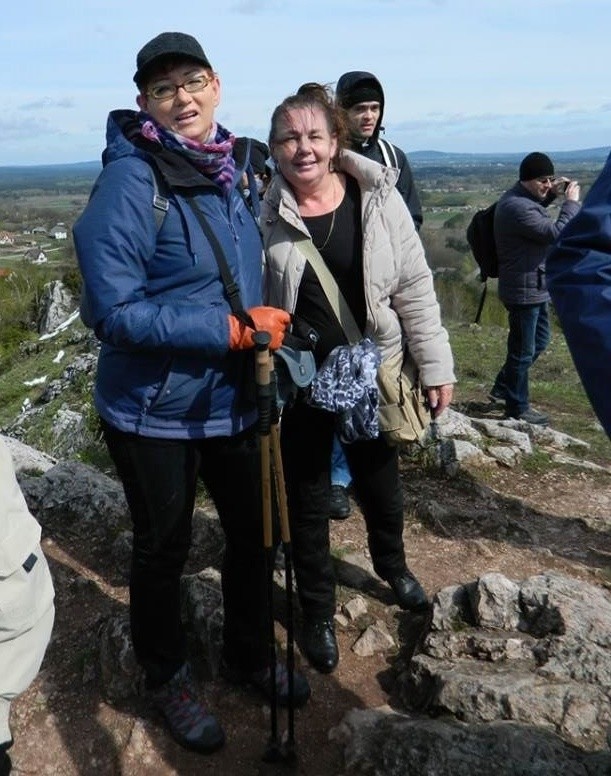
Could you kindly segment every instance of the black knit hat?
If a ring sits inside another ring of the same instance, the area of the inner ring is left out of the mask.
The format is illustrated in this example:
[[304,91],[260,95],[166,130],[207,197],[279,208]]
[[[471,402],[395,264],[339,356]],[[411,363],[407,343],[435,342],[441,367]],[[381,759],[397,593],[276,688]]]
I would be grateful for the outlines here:
[[532,152],[525,157],[520,164],[519,173],[519,181],[529,181],[538,178],[554,175],[554,167],[552,161],[546,154],[539,152]]
[[359,103],[366,102],[378,102],[383,105],[384,97],[378,81],[373,79],[364,79],[359,81],[351,88],[338,95],[341,104],[343,108],[348,109]]
[[266,144],[256,139],[251,139],[250,157],[250,161],[255,174],[264,175],[269,173],[269,170],[266,165],[266,162],[269,156],[269,150]]
[[154,63],[162,57],[172,57],[190,59],[195,61],[207,68],[213,69],[200,44],[195,38],[188,34],[177,32],[164,32],[155,37],[143,46],[137,55],[137,70],[133,78],[134,82],[140,87]]

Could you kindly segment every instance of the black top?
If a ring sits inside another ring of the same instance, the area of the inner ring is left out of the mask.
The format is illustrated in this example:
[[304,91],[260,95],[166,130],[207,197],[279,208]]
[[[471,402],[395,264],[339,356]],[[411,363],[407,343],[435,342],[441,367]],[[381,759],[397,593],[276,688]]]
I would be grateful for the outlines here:
[[[362,255],[362,234],[360,189],[355,179],[346,175],[346,193],[335,212],[335,218],[333,222],[333,213],[302,218],[310,233],[314,244],[320,251],[321,255],[343,294],[361,331],[365,328],[366,318]],[[335,346],[348,343],[346,337],[319,282],[316,274],[308,263],[305,268],[299,289],[295,313],[296,317],[304,320],[315,329],[320,338],[315,351],[315,359],[319,365]]]

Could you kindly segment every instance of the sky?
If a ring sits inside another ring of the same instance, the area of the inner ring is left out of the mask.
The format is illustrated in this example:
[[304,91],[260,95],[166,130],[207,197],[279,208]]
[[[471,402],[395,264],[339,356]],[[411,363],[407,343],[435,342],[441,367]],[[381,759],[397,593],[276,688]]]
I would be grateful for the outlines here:
[[487,153],[571,150],[611,146],[611,66],[608,55],[611,6],[609,0],[299,0],[227,0],[223,3],[201,0],[176,6],[170,0],[81,0],[25,0],[3,4],[0,29],[0,60],[2,107],[0,114],[0,166],[68,163],[101,159],[108,113],[115,108],[136,108],[133,78],[137,50],[161,31],[189,32],[198,39],[222,82],[222,99],[215,118],[234,133],[266,140],[272,109],[306,80],[333,85],[344,71],[365,69],[378,76],[387,98],[384,118],[386,137],[407,152],[426,150]]

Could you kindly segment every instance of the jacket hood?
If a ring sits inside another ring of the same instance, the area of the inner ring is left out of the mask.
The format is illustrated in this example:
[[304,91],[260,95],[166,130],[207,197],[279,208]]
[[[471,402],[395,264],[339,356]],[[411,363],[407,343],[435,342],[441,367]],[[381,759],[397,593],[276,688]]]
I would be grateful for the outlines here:
[[[380,116],[371,138],[367,144],[373,144],[377,141],[382,125],[385,103],[384,91],[380,82],[375,75],[366,71],[350,71],[342,75],[337,82],[335,93],[338,104],[345,108],[349,107],[350,99],[351,94],[358,88],[368,87],[373,88],[380,94]],[[358,141],[358,145],[361,146],[361,141]]]
[[138,112],[128,109],[119,109],[111,112],[108,116],[106,130],[106,147],[102,155],[102,161],[104,165],[119,158],[130,156],[137,156],[146,159],[146,151],[136,146],[136,138],[141,138],[138,116]]

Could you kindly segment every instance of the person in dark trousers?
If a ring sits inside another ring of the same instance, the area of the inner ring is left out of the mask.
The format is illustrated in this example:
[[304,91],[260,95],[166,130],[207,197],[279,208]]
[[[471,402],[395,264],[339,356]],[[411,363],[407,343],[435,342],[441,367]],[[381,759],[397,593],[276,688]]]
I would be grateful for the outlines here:
[[[262,305],[262,243],[256,219],[239,188],[243,171],[233,156],[235,136],[214,119],[221,93],[220,80],[198,41],[188,34],[165,31],[145,44],[136,57],[137,111],[118,110],[109,114],[104,166],[85,209],[72,230],[88,304],[88,317],[101,343],[94,397],[106,443],[124,488],[134,526],[130,580],[131,635],[137,660],[144,670],[149,697],[163,715],[174,738],[183,746],[207,754],[224,744],[224,731],[214,715],[199,701],[186,654],[186,639],[181,619],[180,578],[189,553],[196,491],[200,480],[215,503],[226,540],[221,574],[224,611],[222,671],[229,680],[250,685],[269,699],[273,688],[269,665],[267,592],[262,522],[261,471],[256,407],[246,385],[254,381],[253,326],[271,333],[271,349],[279,349],[291,318],[285,311]],[[223,253],[251,321],[234,316],[216,258]],[[167,211],[159,229],[154,214],[155,174],[165,181]],[[276,674],[278,703],[288,702],[288,668],[279,660]],[[296,671],[294,701],[300,707],[311,693],[306,679]],[[201,222],[207,222],[218,243],[216,251]]]
[[[552,160],[544,153],[534,152],[527,155],[520,164],[518,182],[501,196],[496,207],[494,219],[494,234],[499,262],[498,295],[507,310],[509,326],[506,360],[497,375],[489,395],[492,400],[505,404],[505,417],[518,419],[533,424],[548,425],[548,416],[531,407],[529,399],[529,369],[550,343],[550,329],[548,311],[549,295],[546,282],[546,253],[563,228],[579,210],[579,183],[564,178],[556,179]],[[559,196],[564,197],[557,218],[553,221],[546,208]]]
[[603,169],[586,196],[579,212],[562,231],[549,252],[546,263],[549,292],[578,373],[591,403],[607,435],[611,437],[611,168],[611,154]]
[[[363,71],[351,71],[342,75],[337,82],[335,93],[337,103],[345,110],[348,123],[351,149],[386,166],[394,167],[400,171],[396,186],[407,206],[418,231],[423,223],[422,208],[410,165],[406,155],[401,149],[379,136],[383,131],[382,125],[385,103],[384,91],[379,80],[371,73]],[[339,439],[335,437],[333,445],[332,456],[332,470],[331,517],[335,519],[344,519],[350,516],[351,511],[348,492],[352,479],[351,473]]]
[[[395,185],[398,173],[346,148],[347,134],[343,112],[320,84],[307,84],[277,106],[272,115],[269,144],[277,168],[262,203],[261,223],[266,253],[266,286],[268,303],[282,307],[318,334],[313,356],[319,369],[348,339],[307,256],[306,242],[318,251],[351,310],[357,328],[379,348],[382,360],[400,357],[407,345],[417,365],[435,417],[449,405],[453,394],[453,358],[423,246]],[[307,396],[300,396],[282,411],[281,440],[288,499],[297,589],[303,615],[302,644],[306,657],[319,672],[331,672],[340,660],[335,631],[335,579],[329,532],[330,458],[336,414],[309,403]],[[424,589],[407,565],[403,540],[404,512],[399,470],[399,451],[381,435],[348,443],[345,448],[366,525],[369,549],[376,574],[388,583],[399,606],[412,612],[425,611],[429,603]],[[330,392],[341,392],[342,387],[332,385]]]

